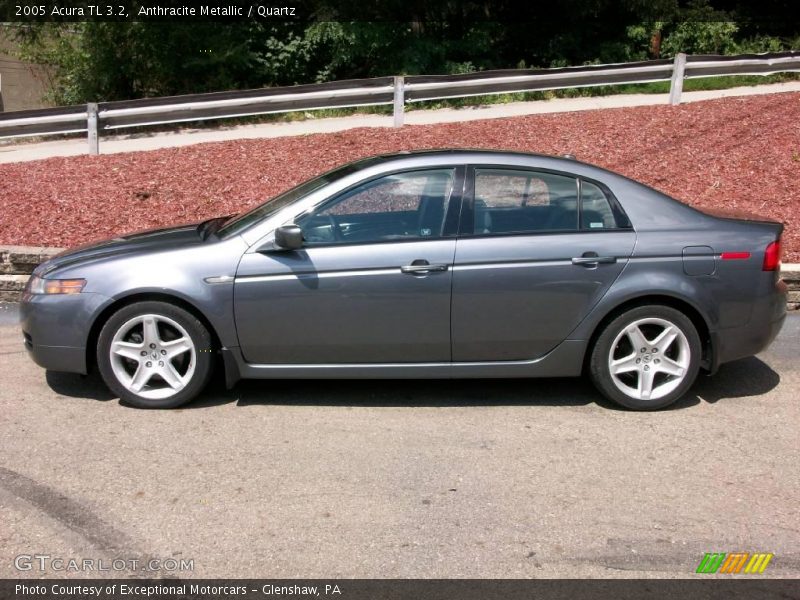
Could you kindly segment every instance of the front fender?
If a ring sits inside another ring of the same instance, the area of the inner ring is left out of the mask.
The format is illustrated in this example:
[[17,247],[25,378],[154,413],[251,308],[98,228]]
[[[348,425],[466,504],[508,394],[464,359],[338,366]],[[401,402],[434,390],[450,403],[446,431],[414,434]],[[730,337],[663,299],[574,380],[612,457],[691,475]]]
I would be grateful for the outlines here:
[[[238,346],[233,313],[233,281],[239,261],[246,248],[242,239],[237,237],[224,242],[141,254],[117,256],[83,265],[75,265],[60,270],[51,277],[67,278],[78,277],[88,280],[84,292],[103,295],[107,300],[94,309],[93,322],[108,315],[115,307],[139,297],[150,297],[175,298],[188,305],[204,316],[213,328],[223,346]],[[88,328],[85,332],[84,344],[90,335]]]

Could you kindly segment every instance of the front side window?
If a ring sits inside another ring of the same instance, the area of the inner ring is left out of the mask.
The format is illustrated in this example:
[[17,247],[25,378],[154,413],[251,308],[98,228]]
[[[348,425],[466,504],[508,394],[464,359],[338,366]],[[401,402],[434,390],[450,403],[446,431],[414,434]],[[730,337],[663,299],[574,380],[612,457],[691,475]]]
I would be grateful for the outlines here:
[[372,243],[399,240],[432,239],[441,237],[455,179],[455,169],[447,168],[391,174],[362,184],[346,192],[296,220],[296,224],[302,228],[306,245],[350,243]]
[[368,160],[348,164],[323,174],[315,178],[304,182],[247,212],[234,217],[226,222],[217,232],[220,237],[225,238],[238,234],[255,225],[287,206],[320,188],[346,176],[369,164]]
[[474,234],[532,233],[550,231],[576,231],[578,227],[578,183],[576,178],[537,171],[501,169],[475,169]]

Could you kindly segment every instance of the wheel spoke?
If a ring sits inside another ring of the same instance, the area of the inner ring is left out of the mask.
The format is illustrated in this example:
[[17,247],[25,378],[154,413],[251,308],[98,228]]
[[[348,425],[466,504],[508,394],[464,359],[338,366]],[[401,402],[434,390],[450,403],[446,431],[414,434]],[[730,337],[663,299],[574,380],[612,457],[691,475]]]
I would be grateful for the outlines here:
[[161,347],[167,352],[166,357],[167,359],[171,359],[183,353],[191,350],[193,346],[189,339],[184,337],[167,342],[162,342]]
[[636,325],[633,325],[627,328],[626,333],[634,349],[634,352],[639,352],[642,348],[646,348],[649,344],[649,343],[640,328]]
[[141,359],[141,352],[144,348],[143,344],[138,344],[130,342],[121,341],[117,341],[112,344],[111,349],[113,353],[126,358],[139,362]]
[[148,345],[151,344],[160,344],[161,341],[156,319],[151,314],[145,317],[143,325],[144,339],[144,343]]
[[187,329],[178,321],[167,315],[156,313],[145,313],[134,316],[119,326],[107,349],[114,375],[119,383],[129,392],[149,401],[164,400],[177,394],[193,381],[198,364],[196,347]]
[[617,375],[629,372],[636,371],[639,367],[636,362],[637,356],[635,352],[621,359],[613,360],[610,365],[611,374]]
[[637,390],[640,398],[645,400],[649,399],[653,391],[653,386],[655,371],[651,369],[640,371],[638,386]]
[[144,364],[140,363],[131,380],[130,387],[131,390],[136,393],[140,392],[144,386],[148,383],[151,378],[153,373],[150,369],[146,368]]
[[653,347],[659,348],[659,353],[664,353],[675,340],[678,335],[678,331],[676,327],[672,326],[668,326],[662,331],[652,343]]
[[181,389],[185,386],[183,379],[172,364],[168,360],[158,372],[168,385],[176,391]]
[[[661,316],[652,315],[629,321],[627,325],[619,328],[608,350],[606,372],[616,389],[629,397],[639,401],[654,401],[669,397],[681,390],[694,359],[686,333],[679,324]],[[622,350],[629,355],[617,358],[621,348],[626,347],[629,342],[633,348]],[[632,373],[636,374],[635,383]]]
[[661,356],[660,363],[654,366],[657,371],[676,377],[682,377],[685,372],[685,368],[676,361],[666,356]]

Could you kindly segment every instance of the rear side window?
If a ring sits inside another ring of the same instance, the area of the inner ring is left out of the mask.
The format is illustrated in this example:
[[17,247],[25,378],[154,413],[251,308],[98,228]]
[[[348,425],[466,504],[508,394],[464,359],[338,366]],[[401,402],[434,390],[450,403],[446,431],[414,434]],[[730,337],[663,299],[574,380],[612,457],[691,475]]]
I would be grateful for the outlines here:
[[495,234],[555,231],[578,231],[578,182],[574,177],[534,171],[501,169],[475,169],[474,234]]
[[609,200],[605,193],[596,185],[590,182],[583,180],[581,183],[581,229],[599,230],[604,229],[614,229],[619,226],[615,218],[613,209]]

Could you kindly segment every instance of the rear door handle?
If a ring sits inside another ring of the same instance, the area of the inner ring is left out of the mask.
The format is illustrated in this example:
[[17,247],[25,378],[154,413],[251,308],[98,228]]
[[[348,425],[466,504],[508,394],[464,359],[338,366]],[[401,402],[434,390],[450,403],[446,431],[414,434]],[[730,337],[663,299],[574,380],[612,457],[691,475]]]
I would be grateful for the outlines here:
[[427,260],[421,259],[413,260],[410,265],[401,266],[401,272],[407,274],[426,274],[432,272],[438,272],[447,271],[449,265],[445,264],[430,264]]
[[613,264],[617,262],[617,258],[614,256],[597,256],[596,253],[590,253],[588,252],[580,257],[576,257],[572,258],[572,265],[591,266],[601,264]]

